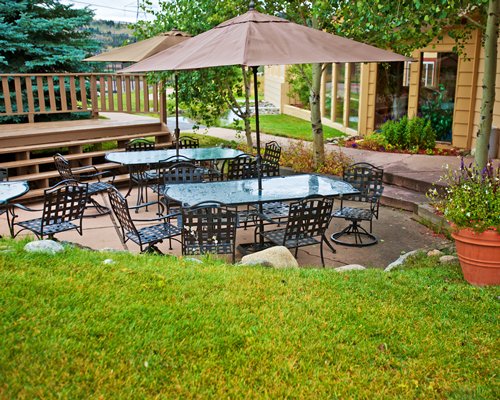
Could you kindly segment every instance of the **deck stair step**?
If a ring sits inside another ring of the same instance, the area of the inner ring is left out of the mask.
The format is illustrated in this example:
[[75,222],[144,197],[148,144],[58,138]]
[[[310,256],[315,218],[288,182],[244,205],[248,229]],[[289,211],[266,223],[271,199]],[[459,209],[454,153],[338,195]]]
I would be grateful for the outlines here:
[[[142,133],[117,136],[96,138],[77,140],[54,142],[38,144],[28,144],[20,146],[6,146],[0,148],[0,154],[6,154],[22,152],[28,152],[42,150],[65,147],[73,147],[116,141],[120,142],[142,137],[156,137],[169,139],[171,135],[169,132],[163,132],[160,131],[156,132],[152,132],[146,135]],[[168,146],[173,143],[168,139],[164,144]]]

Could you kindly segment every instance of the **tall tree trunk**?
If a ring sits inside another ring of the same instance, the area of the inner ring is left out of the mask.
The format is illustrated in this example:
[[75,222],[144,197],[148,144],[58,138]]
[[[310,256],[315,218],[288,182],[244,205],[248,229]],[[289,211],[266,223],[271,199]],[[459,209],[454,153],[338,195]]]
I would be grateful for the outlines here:
[[312,84],[310,96],[311,121],[313,137],[313,163],[315,168],[324,163],[324,142],[323,129],[321,119],[320,96],[321,82],[322,64],[312,64]]
[[251,92],[250,77],[251,73],[249,68],[242,66],[243,79],[244,83],[245,97],[245,118],[243,118],[244,122],[247,145],[250,149],[253,147],[252,134],[250,122],[250,90]]
[[483,81],[483,92],[481,101],[479,130],[476,143],[475,161],[479,169],[483,169],[486,165],[488,160],[488,152],[492,123],[493,111],[495,100],[495,93],[497,58],[498,51],[497,47],[498,33],[498,25],[499,21],[498,14],[500,11],[500,0],[489,0],[488,15],[485,36],[485,63]]
[[[313,164],[315,168],[324,163],[324,139],[321,118],[320,94],[321,86],[322,64],[312,64],[312,78],[310,102],[312,131],[313,135]],[[312,27],[319,30],[319,24],[317,19],[314,15],[312,18]]]

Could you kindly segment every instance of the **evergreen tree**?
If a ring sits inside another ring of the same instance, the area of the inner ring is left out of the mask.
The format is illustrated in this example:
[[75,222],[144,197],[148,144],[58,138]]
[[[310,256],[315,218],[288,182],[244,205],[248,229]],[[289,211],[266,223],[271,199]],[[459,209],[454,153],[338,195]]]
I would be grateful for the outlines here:
[[91,39],[91,32],[86,28],[92,19],[93,11],[89,9],[75,9],[70,5],[61,4],[58,0],[0,0],[0,73],[39,73],[62,72],[81,72],[89,69],[89,65],[80,61],[98,49],[98,43]]

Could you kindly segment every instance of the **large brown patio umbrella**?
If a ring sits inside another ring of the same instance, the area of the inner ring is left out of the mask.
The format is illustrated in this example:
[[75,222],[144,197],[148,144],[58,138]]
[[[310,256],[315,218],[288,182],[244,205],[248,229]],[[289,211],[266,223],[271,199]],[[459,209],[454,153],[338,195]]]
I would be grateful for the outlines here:
[[82,61],[95,62],[131,62],[135,63],[143,60],[171,47],[176,45],[191,37],[191,36],[187,33],[174,29],[170,31],[162,33],[156,36],[127,45],[120,47],[114,48],[106,52],[85,59]]
[[291,22],[281,18],[261,13],[253,9],[253,2],[251,2],[249,12],[222,23],[214,28],[118,72],[136,72],[169,70],[174,71],[233,65],[252,67],[254,78],[254,89],[256,124],[257,159],[259,191],[262,187],[260,165],[260,143],[257,78],[257,67],[264,65],[280,65],[314,63],[339,63],[407,61],[406,57],[368,45]]

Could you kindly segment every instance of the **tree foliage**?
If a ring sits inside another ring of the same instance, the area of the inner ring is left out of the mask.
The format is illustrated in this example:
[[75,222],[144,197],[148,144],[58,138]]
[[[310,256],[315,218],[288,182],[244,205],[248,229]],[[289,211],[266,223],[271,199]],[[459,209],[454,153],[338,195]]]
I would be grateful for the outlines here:
[[398,52],[410,55],[413,50],[427,46],[435,38],[441,39],[446,31],[456,41],[455,52],[463,53],[465,40],[469,39],[474,29],[480,29],[483,34],[485,46],[485,69],[480,116],[481,121],[476,148],[476,162],[481,169],[486,165],[495,93],[498,25],[499,0],[402,0],[395,2],[391,0],[342,0],[334,2],[338,5],[338,14],[332,25],[336,32],[360,41],[382,47],[388,47]]
[[10,72],[21,73],[74,72],[81,71],[89,67],[80,61],[97,49],[97,43],[90,39],[90,32],[84,28],[92,20],[93,12],[88,9],[75,9],[68,5],[61,4],[58,0],[0,0],[0,70],[4,73]]

